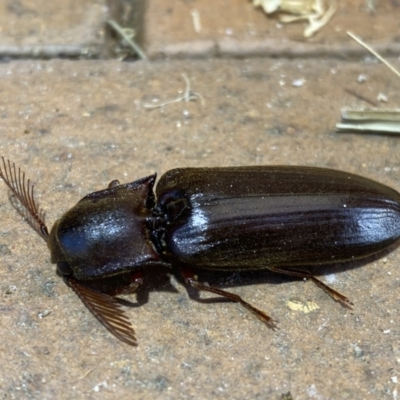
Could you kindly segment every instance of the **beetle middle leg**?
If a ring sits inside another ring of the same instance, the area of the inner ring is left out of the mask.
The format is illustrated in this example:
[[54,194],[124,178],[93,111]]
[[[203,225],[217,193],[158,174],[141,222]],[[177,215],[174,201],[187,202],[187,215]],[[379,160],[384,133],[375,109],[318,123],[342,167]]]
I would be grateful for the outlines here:
[[299,269],[284,269],[277,267],[268,267],[269,270],[273,272],[301,278],[310,279],[319,287],[332,297],[336,301],[337,301],[347,308],[352,309],[353,304],[348,298],[337,291],[333,289],[318,279],[310,273],[306,271]]
[[277,327],[274,320],[264,312],[251,305],[251,304],[242,299],[239,295],[232,293],[228,292],[224,290],[207,285],[198,281],[196,276],[193,272],[188,269],[182,269],[181,273],[184,280],[187,285],[199,291],[207,291],[218,295],[226,298],[233,302],[239,303],[245,308],[251,312],[259,319],[263,322],[267,324],[271,329],[277,329]]

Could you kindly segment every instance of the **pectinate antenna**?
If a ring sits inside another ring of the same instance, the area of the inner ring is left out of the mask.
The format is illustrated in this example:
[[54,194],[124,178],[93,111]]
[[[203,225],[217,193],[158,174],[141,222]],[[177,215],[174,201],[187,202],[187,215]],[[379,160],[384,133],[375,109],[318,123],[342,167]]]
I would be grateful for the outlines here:
[[[8,160],[6,160],[2,156],[2,161],[3,167],[0,166],[0,176],[4,181],[11,191],[14,198],[10,198],[13,205],[22,216],[26,218],[31,227],[41,236],[47,241],[49,234],[44,221],[45,214],[38,206],[34,196],[34,186],[29,179],[26,179],[25,174],[21,169],[16,167],[14,163],[12,163]],[[18,200],[16,203],[15,199]]]

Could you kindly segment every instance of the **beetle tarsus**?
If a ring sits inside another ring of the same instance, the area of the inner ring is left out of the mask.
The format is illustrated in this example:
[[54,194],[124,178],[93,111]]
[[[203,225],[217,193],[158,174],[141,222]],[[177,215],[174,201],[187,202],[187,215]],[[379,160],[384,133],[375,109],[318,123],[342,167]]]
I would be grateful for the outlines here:
[[348,298],[337,291],[333,289],[318,279],[313,276],[309,277],[314,283],[328,294],[336,301],[340,303],[343,306],[351,310],[353,309],[353,304]]
[[343,306],[351,310],[353,309],[353,304],[348,298],[321,281],[308,272],[303,270],[286,269],[273,267],[269,267],[267,268],[273,272],[278,273],[310,280],[312,281],[320,288],[332,298]]

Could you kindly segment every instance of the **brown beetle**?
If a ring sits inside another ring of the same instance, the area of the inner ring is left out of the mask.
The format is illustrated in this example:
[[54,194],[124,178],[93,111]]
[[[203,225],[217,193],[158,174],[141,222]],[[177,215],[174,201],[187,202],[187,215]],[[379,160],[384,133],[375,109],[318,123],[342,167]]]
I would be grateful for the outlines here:
[[350,261],[368,256],[387,248],[400,238],[400,194],[389,187],[353,174],[322,168],[279,166],[212,168],[185,168],[168,171],[160,179],[154,192],[155,174],[124,185],[114,180],[106,189],[87,195],[57,221],[49,233],[41,213],[34,199],[33,186],[22,171],[4,159],[0,175],[27,212],[32,226],[46,241],[58,272],[100,322],[112,333],[127,344],[137,345],[133,328],[115,297],[118,293],[133,293],[143,282],[143,270],[150,266],[160,264],[180,269],[187,285],[200,291],[208,291],[239,303],[272,328],[276,325],[267,314],[251,305],[235,294],[199,282],[193,270],[235,271],[266,270],[311,280],[342,304],[351,308],[351,303],[347,298],[326,285],[307,271],[307,267]]

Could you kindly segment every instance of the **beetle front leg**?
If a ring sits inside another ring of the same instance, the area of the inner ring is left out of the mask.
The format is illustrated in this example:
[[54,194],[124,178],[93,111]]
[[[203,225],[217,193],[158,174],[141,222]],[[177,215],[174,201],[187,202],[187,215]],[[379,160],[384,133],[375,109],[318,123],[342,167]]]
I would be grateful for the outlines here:
[[353,309],[353,304],[348,298],[337,291],[333,289],[318,279],[308,272],[303,270],[297,269],[284,269],[276,267],[268,267],[269,270],[273,272],[301,278],[306,279],[310,279],[319,287],[323,290],[331,297],[336,301],[337,301],[350,310]]
[[143,273],[140,269],[139,271],[135,271],[131,276],[131,281],[129,285],[121,290],[118,294],[131,294],[137,291],[140,286],[142,286],[144,280]]
[[114,180],[110,182],[107,188],[113,188],[119,186],[120,184],[119,180]]
[[228,299],[233,302],[239,303],[245,308],[254,314],[260,320],[268,325],[268,327],[275,330],[277,327],[274,320],[264,312],[251,305],[251,304],[242,299],[240,296],[215,287],[209,286],[198,281],[198,277],[189,269],[182,269],[181,273],[184,280],[187,285],[199,291],[207,291],[223,297]]
[[129,280],[130,282],[126,285],[121,286],[120,288],[115,289],[112,291],[107,293],[113,296],[123,295],[127,294],[131,294],[137,291],[139,287],[143,284],[144,279],[142,270],[136,270],[129,275]]

